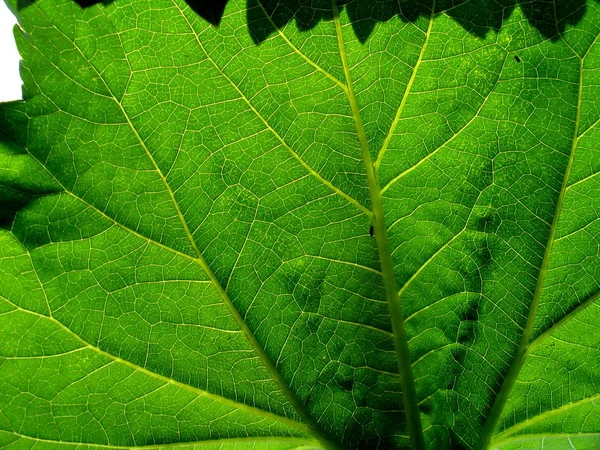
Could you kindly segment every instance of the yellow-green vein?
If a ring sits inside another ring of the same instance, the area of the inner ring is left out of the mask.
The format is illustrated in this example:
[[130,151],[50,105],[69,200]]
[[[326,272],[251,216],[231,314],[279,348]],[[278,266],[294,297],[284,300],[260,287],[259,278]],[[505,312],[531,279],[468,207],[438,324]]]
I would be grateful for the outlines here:
[[507,428],[493,438],[492,443],[496,445],[507,437],[512,435],[527,427],[539,423],[548,418],[588,403],[595,404],[596,400],[600,403],[600,394],[597,395],[581,399],[575,402],[564,404],[557,408],[545,411],[535,416],[531,417],[508,428]]
[[568,182],[575,155],[579,126],[581,119],[581,111],[583,87],[583,59],[580,59],[579,70],[579,81],[577,98],[576,115],[571,148],[555,209],[543,257],[528,314],[526,324],[523,330],[519,344],[513,359],[509,367],[489,413],[476,446],[475,450],[486,450],[489,446],[503,410],[525,360],[542,292],[549,265],[556,232],[567,190]]
[[[447,140],[410,167],[402,172],[387,183],[382,189],[382,194],[391,187],[394,183],[414,170],[433,157],[455,139],[478,118],[490,95],[484,98],[479,107],[470,120],[468,121]],[[508,57],[508,52],[506,54],[503,65],[503,67]]]
[[261,0],[257,0],[258,5],[271,25],[276,31],[281,38],[286,42],[292,50],[314,68],[336,84],[340,87],[346,92],[347,88],[345,84],[331,74],[309,58],[294,45],[277,26],[272,19],[264,7]]
[[121,450],[159,450],[171,448],[199,447],[208,446],[234,444],[284,443],[295,445],[309,445],[314,447],[318,442],[308,439],[290,437],[268,436],[256,436],[233,438],[214,439],[203,441],[196,441],[171,443],[151,445],[131,446],[89,443],[64,441],[58,440],[40,438],[29,436],[13,431],[8,431],[0,430],[0,435],[5,434],[15,435],[18,439],[30,440],[42,444],[73,446],[79,447],[84,445],[90,448],[95,448]]
[[[574,438],[583,437],[596,437],[600,438],[600,433],[549,433],[538,433],[524,434],[506,439],[500,442],[493,441],[491,445],[494,445],[494,450],[500,450],[499,446],[503,446],[507,444],[512,444],[517,442],[532,441],[534,440],[543,441],[546,445],[550,439],[566,439],[569,441],[571,450],[578,450],[575,448],[570,440]],[[516,448],[514,447],[507,447],[507,450],[511,448]],[[531,446],[526,448],[532,448]]]
[[240,98],[263,124],[281,144],[285,148],[289,151],[296,160],[312,175],[319,180],[322,184],[326,186],[337,194],[341,196],[368,216],[371,217],[371,211],[355,199],[343,191],[328,180],[323,177],[306,162],[281,136],[269,123],[250,101],[246,95],[242,91],[214,60],[205,48],[195,30],[185,14],[184,10],[179,9],[179,6],[174,2],[175,6],[180,10],[181,14],[195,38],[200,48],[208,60],[219,73],[232,87],[236,91]]
[[587,308],[599,299],[600,299],[600,290],[595,293],[591,295],[585,300],[542,333],[533,340],[532,340],[527,348],[527,353],[529,353],[536,347],[541,344],[543,340],[544,340],[563,326],[570,320],[578,314]]
[[[215,289],[262,363],[282,392],[294,407],[305,422],[309,425],[310,433],[322,443],[327,449],[336,449],[337,445],[328,438],[317,423],[308,413],[301,402],[285,381],[254,335],[214,274],[205,260],[191,232],[178,203],[174,193],[154,157],[139,134],[129,117],[127,112],[118,100],[98,70],[85,56],[75,42],[59,29],[58,30],[63,36],[83,58],[95,72],[122,113],[131,130],[148,157],[165,187],[188,239],[196,255],[196,261],[204,271],[212,283]],[[200,46],[204,50],[200,41],[184,13],[180,10],[182,16],[186,21]],[[36,5],[41,14],[48,19],[45,13]]]
[[25,309],[0,294],[0,298],[18,310],[24,313],[36,316],[53,323],[76,340],[82,345],[81,350],[86,348],[119,364],[125,365],[131,369],[142,373],[148,376],[178,387],[196,395],[207,398],[236,409],[245,411],[265,418],[269,418],[293,427],[309,434],[310,430],[303,424],[277,414],[231,400],[226,398],[195,387],[157,373],[105,351],[90,343],[52,316],[45,316],[37,312]]
[[[320,441],[323,446],[328,449],[337,449],[338,445],[324,432],[316,420],[312,418],[302,401],[298,398],[256,338],[237,309],[233,304],[227,293],[214,274],[198,250],[198,257],[199,263],[214,284],[215,288],[221,297],[263,364],[281,391],[309,427],[313,436]],[[195,37],[197,43],[208,59],[219,72],[235,89],[253,111],[274,134],[279,137],[281,143],[286,146],[294,155],[295,153],[271,127],[249,101],[243,93],[221,69],[209,55],[183,10],[174,2],[184,20]],[[336,190],[341,195],[351,199],[343,192]],[[364,209],[365,208],[353,199],[352,200]],[[302,160],[297,154],[297,158],[302,164]]]
[[374,164],[375,168],[378,168],[382,160],[392,138],[398,124],[407,101],[419,68],[422,62],[431,34],[434,18],[436,5],[436,1],[434,0],[431,7],[431,12],[429,20],[428,28],[426,32],[424,41],[418,58],[404,92],[399,106],[396,112],[395,116]]

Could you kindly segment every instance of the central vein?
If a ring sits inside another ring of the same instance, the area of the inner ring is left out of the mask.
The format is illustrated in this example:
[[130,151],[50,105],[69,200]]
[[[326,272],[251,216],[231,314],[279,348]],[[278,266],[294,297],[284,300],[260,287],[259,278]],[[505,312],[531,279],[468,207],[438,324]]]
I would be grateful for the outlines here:
[[346,93],[352,112],[361,148],[361,153],[366,170],[373,211],[373,224],[380,260],[387,301],[391,319],[394,341],[398,362],[402,390],[409,434],[412,448],[416,450],[425,449],[425,445],[419,410],[414,378],[411,364],[403,314],[399,299],[398,288],[393,270],[393,264],[384,219],[381,191],[376,171],[371,158],[366,135],[354,89],[352,84],[342,32],[336,0],[332,0],[332,5],[338,44],[347,85]]

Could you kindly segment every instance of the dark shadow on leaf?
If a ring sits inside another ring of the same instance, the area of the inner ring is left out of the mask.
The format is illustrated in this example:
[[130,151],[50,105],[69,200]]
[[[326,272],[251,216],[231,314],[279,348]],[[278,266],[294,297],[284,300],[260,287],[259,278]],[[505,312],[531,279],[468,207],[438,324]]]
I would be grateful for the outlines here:
[[21,210],[25,209],[30,202],[35,198],[27,193],[24,193],[6,186],[0,185],[0,229],[11,230],[16,214]]
[[111,4],[114,0],[75,0],[80,6],[84,8],[87,7],[100,3],[104,4],[102,5],[107,5]]
[[220,23],[228,0],[185,0],[192,10],[193,10],[200,16],[213,25],[218,26]]
[[[0,181],[0,229],[10,230],[18,212],[26,208],[29,203],[35,198],[35,195],[20,188],[17,180],[8,178]],[[5,157],[9,156],[22,154],[20,147],[16,144],[0,129],[0,155]]]
[[[192,10],[208,22],[216,26],[220,24],[228,0],[185,0]],[[108,5],[114,2],[116,0],[74,0],[77,4],[83,8],[86,8],[98,4]],[[18,10],[24,8],[37,0],[17,0]],[[129,0],[120,0],[119,3],[123,2]]]
[[[568,25],[576,24],[583,18],[586,8],[586,0],[338,0],[339,9],[346,9],[356,36],[363,44],[370,37],[378,23],[394,20],[413,22],[422,16],[429,17],[434,7],[434,15],[444,14],[452,18],[470,33],[483,39],[489,31],[498,31],[504,21],[511,15],[515,8],[520,7],[532,26],[539,30],[542,35],[555,41]],[[249,32],[255,43],[259,44],[290,22],[294,22],[300,31],[312,30],[320,21],[329,21],[333,19],[332,0],[247,0],[247,13]],[[218,26],[222,19],[228,0],[185,0],[192,10],[211,24]],[[131,0],[73,0],[84,8],[101,3],[107,5],[115,1],[124,2]],[[18,0],[18,9],[26,7],[32,0]]]
[[[431,0],[350,0],[338,2],[340,9],[346,9],[356,36],[363,44],[370,37],[378,23],[394,20],[413,22],[422,16],[429,17],[435,7],[434,15],[445,14],[451,17],[470,33],[482,38],[490,31],[498,31],[505,19],[509,18],[516,7],[520,7],[531,24],[545,37],[555,40],[564,31],[566,26],[579,22],[585,14],[586,5],[585,0],[435,0]],[[261,43],[269,36],[292,21],[296,23],[299,30],[311,30],[322,20],[332,20],[333,14],[331,0],[247,0],[247,13],[250,33],[255,43]]]
[[26,141],[18,141],[26,136],[22,131],[28,127],[29,119],[25,111],[24,101],[14,101],[0,104],[0,166],[2,174],[0,178],[0,229],[13,231],[13,225],[19,214],[29,209],[35,201],[41,197],[54,194],[61,191],[59,187],[37,161],[36,162],[25,149]]
[[[98,4],[109,5],[115,0],[74,0],[77,4],[83,8],[86,8]],[[17,0],[17,7],[19,10],[25,8],[37,0]]]

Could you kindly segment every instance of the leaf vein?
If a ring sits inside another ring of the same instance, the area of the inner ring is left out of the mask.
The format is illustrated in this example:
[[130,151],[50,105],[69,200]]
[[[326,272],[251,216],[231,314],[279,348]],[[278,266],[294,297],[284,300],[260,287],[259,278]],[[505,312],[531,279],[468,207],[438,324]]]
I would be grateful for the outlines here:
[[269,418],[291,426],[305,432],[310,432],[306,425],[268,411],[267,411],[217,395],[171,378],[157,373],[103,350],[87,341],[68,327],[54,317],[49,317],[21,307],[3,296],[0,297],[5,301],[20,311],[48,320],[54,323],[83,345],[79,350],[88,349],[96,353],[109,359],[112,365],[114,363],[122,364],[133,370],[159,380],[166,384],[171,384],[190,392],[198,396],[207,398],[250,413],[258,415],[264,418]]

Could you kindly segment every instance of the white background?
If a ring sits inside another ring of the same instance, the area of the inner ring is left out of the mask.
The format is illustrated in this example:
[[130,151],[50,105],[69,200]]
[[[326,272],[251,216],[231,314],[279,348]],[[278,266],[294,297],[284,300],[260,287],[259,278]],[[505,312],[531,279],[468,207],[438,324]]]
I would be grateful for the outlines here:
[[20,99],[22,98],[21,89],[21,81],[19,73],[19,65],[20,55],[18,54],[13,33],[13,28],[16,23],[16,19],[6,5],[3,0],[0,0],[0,102]]

